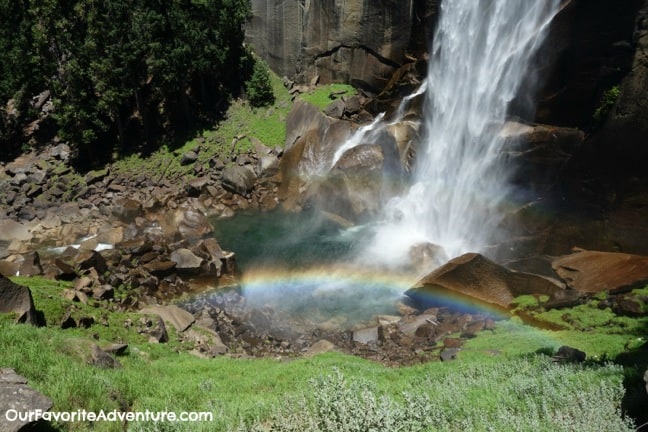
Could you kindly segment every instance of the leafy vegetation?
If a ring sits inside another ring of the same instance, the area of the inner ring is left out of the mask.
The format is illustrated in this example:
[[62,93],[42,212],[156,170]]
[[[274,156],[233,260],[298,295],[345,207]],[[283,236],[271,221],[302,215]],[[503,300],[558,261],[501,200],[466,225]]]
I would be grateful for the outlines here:
[[327,85],[320,86],[308,93],[302,95],[301,98],[306,101],[322,109],[329,105],[335,97],[350,96],[356,93],[355,89],[351,85],[345,84],[335,83]]
[[[140,0],[124,0],[105,2],[93,0],[65,2],[47,1],[2,2],[0,16],[0,100],[4,102],[13,97],[20,106],[26,106],[25,99],[38,94],[46,89],[50,91],[56,108],[54,114],[61,137],[75,146],[81,159],[92,161],[110,155],[115,145],[125,153],[143,142],[151,146],[157,145],[163,137],[172,138],[174,133],[187,127],[204,113],[219,109],[230,93],[241,84],[246,75],[242,25],[250,15],[249,2],[243,0],[193,1],[180,2],[168,0],[153,3]],[[10,115],[3,112],[2,135],[5,139],[11,135]]]
[[596,123],[601,123],[603,122],[614,105],[620,94],[620,89],[618,85],[615,85],[604,92],[594,113],[593,118]]
[[247,93],[247,97],[251,106],[255,107],[259,107],[272,104],[274,101],[274,97],[269,70],[262,60],[255,58],[252,75],[249,80],[245,82]]
[[[0,367],[13,367],[30,380],[30,384],[54,400],[53,410],[188,411],[209,411],[215,414],[213,423],[131,423],[127,430],[190,431],[330,431],[383,430],[403,431],[444,430],[589,430],[612,431],[632,430],[632,424],[620,411],[624,380],[643,373],[645,366],[626,369],[604,362],[625,350],[624,346],[631,334],[584,333],[575,329],[558,332],[534,329],[514,319],[499,322],[494,332],[483,332],[466,343],[457,361],[448,363],[430,363],[404,368],[389,368],[355,357],[333,353],[286,362],[274,359],[235,359],[224,357],[206,360],[191,356],[172,331],[169,344],[152,344],[124,321],[138,321],[139,314],[115,312],[66,300],[61,294],[70,284],[39,278],[12,278],[16,282],[30,286],[37,307],[44,312],[49,327],[42,328],[13,324],[9,316],[0,316]],[[108,370],[93,367],[85,363],[92,343],[104,346],[116,342],[129,343],[127,354],[118,358],[123,368]],[[552,352],[563,343],[585,350],[594,359],[583,365],[555,364],[541,352]],[[124,425],[107,422],[92,423],[61,423],[54,425],[60,431],[123,431]],[[70,309],[74,314],[95,316],[96,324],[86,329],[58,329],[59,320]]]

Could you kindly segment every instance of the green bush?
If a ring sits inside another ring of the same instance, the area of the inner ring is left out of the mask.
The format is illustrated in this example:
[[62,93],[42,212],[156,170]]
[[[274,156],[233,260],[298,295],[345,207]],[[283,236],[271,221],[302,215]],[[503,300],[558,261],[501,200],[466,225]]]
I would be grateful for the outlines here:
[[600,123],[605,119],[612,108],[616,102],[620,94],[620,90],[618,84],[609,89],[604,92],[602,96],[598,106],[593,114],[593,118],[596,123]]
[[251,78],[245,82],[248,100],[251,106],[256,107],[260,107],[274,103],[274,96],[270,74],[267,67],[262,61],[257,59],[254,64]]
[[[534,431],[633,431],[632,422],[621,414],[620,405],[624,393],[621,368],[613,365],[592,368],[575,365],[557,365],[543,355],[503,362],[486,364],[470,364],[458,372],[448,374],[444,377],[422,377],[404,394],[380,394],[370,382],[363,379],[349,381],[339,372],[311,381],[312,390],[299,400],[289,402],[272,417],[269,431],[331,432],[390,431],[445,431],[468,430],[482,431],[503,430]],[[253,426],[250,430],[268,430],[265,422]]]

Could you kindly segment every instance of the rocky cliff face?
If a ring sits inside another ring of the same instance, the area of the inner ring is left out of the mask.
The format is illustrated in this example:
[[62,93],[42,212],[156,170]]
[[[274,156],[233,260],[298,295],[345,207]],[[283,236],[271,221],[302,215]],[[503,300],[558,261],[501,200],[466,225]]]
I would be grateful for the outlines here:
[[405,61],[408,50],[415,52],[425,49],[426,43],[421,43],[421,38],[427,38],[438,9],[439,0],[381,0],[377,1],[359,0],[252,0],[253,18],[247,30],[247,40],[278,74],[285,75],[299,82],[308,82],[317,77],[324,82],[347,82],[369,91],[380,91],[396,69]]

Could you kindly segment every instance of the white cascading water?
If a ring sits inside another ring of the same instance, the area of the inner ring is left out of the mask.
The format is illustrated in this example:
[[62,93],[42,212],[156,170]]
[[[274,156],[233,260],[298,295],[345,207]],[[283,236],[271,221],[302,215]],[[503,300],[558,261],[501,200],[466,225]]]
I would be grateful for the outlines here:
[[485,248],[502,221],[504,213],[502,208],[509,196],[508,179],[513,168],[506,165],[501,151],[502,139],[497,135],[506,119],[511,101],[527,99],[533,90],[529,76],[529,66],[543,41],[548,25],[559,8],[559,0],[446,0],[441,3],[441,12],[432,47],[427,80],[424,134],[417,154],[412,183],[406,193],[389,201],[386,206],[382,222],[375,227],[375,235],[363,256],[367,261],[399,266],[407,263],[409,250],[415,244],[430,243],[440,246],[446,256],[438,259],[451,258],[470,251],[479,252]]

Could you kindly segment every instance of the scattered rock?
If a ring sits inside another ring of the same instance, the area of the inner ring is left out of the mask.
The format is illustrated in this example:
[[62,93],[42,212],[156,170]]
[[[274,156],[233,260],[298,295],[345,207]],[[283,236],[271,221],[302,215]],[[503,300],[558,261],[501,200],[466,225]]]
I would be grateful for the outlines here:
[[316,342],[307,349],[305,356],[310,357],[323,353],[330,352],[338,350],[335,344],[327,340],[323,339]]
[[456,360],[458,354],[460,350],[457,348],[448,348],[443,350],[440,354],[440,359],[445,362],[449,361]]
[[189,165],[197,161],[198,159],[198,155],[196,152],[192,151],[187,151],[189,152],[186,152],[182,155],[180,163],[182,166]]
[[372,342],[376,342],[379,340],[381,331],[379,326],[373,326],[366,328],[361,329],[353,331],[353,341],[364,344],[368,344]]
[[558,362],[578,362],[576,363],[584,362],[586,358],[586,353],[577,349],[567,346],[562,346],[558,349],[557,354],[552,357],[553,361]]
[[241,166],[237,166],[226,167],[222,175],[222,186],[228,191],[244,196],[248,194],[252,189],[257,179],[256,173],[249,165]]
[[152,329],[148,331],[149,337],[149,342],[154,343],[165,343],[169,340],[167,331],[163,319],[159,316],[156,326]]
[[15,315],[17,323],[25,323],[35,325],[44,325],[44,318],[41,313],[36,310],[34,304],[30,289],[29,288],[15,283],[0,274],[0,313],[10,313]]
[[150,306],[140,310],[140,313],[145,314],[150,314],[159,316],[163,320],[173,325],[177,331],[182,332],[186,330],[195,322],[195,318],[192,314],[177,306],[173,305],[168,305],[164,306],[158,305]]
[[111,355],[102,350],[97,345],[93,344],[91,350],[90,357],[88,360],[88,364],[103,369],[110,369],[121,368],[122,366],[120,362],[112,357]]

